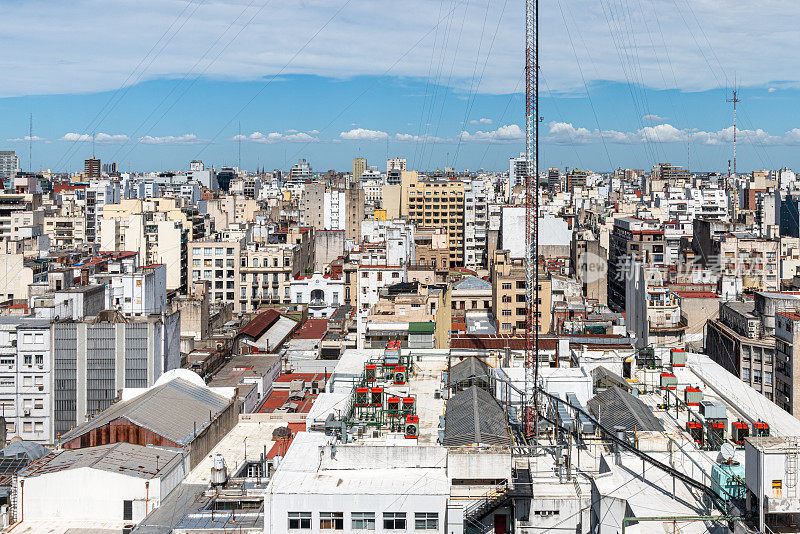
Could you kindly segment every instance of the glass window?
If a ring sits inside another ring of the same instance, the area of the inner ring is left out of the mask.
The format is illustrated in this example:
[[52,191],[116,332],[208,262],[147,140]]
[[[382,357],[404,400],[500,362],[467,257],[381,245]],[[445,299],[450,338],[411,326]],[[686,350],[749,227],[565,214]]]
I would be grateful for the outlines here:
[[215,248],[215,255],[218,256],[222,256],[224,253],[223,248],[219,247]]
[[288,512],[288,529],[311,529],[311,524],[312,516],[311,512]]
[[344,530],[344,512],[320,512],[320,530]]
[[421,513],[417,512],[415,515],[415,530],[438,530],[438,513]]
[[406,512],[384,512],[383,515],[384,530],[406,530]]
[[371,512],[351,512],[352,524],[352,530],[375,530],[375,513]]

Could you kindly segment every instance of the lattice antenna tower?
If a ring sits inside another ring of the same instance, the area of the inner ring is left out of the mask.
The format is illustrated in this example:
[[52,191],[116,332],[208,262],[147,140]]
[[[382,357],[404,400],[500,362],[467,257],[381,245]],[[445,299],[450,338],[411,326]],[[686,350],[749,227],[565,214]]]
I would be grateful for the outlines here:
[[525,144],[526,164],[525,187],[525,244],[526,314],[525,343],[525,388],[526,394],[533,392],[532,406],[527,406],[525,412],[526,431],[528,435],[535,435],[535,442],[538,446],[538,403],[539,299],[538,238],[538,126],[539,122],[538,109],[538,71],[539,67],[538,54],[538,0],[525,0],[526,35],[525,44],[526,111],[525,124]]

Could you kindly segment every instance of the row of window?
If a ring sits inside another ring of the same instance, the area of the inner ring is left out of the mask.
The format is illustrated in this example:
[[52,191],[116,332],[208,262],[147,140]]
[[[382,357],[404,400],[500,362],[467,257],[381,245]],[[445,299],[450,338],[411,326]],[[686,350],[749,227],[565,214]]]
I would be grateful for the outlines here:
[[[344,530],[344,512],[319,512],[319,530]],[[351,512],[351,529],[356,530],[375,530],[376,522],[376,512]],[[415,512],[414,517],[414,530],[438,530],[439,526],[438,512]],[[407,512],[383,512],[382,517],[384,530],[407,530]],[[312,526],[312,512],[288,512],[288,529],[293,530],[310,530]]]

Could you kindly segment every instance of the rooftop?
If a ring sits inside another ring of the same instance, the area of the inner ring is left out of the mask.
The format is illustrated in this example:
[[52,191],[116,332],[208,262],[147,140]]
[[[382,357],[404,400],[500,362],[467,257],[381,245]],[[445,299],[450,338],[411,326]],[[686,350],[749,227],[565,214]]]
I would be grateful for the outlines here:
[[138,445],[122,442],[79,449],[57,451],[31,464],[20,476],[31,477],[72,469],[91,468],[147,479],[165,475],[171,470],[175,462],[181,462],[182,454],[172,449]]
[[129,400],[117,402],[98,414],[91,420],[71,430],[62,436],[60,442],[64,443],[120,418],[125,418],[133,424],[140,426],[179,445],[186,445],[192,441],[196,432],[200,432],[209,422],[209,414],[216,415],[227,407],[231,401],[207,388],[180,377],[153,387]]

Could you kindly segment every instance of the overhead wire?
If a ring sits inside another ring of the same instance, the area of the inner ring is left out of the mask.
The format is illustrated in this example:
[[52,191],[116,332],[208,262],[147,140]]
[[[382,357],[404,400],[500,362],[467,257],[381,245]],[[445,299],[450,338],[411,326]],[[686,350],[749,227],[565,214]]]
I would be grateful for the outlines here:
[[[133,86],[141,80],[148,69],[192,17],[198,9],[207,0],[187,0],[185,6],[140,60],[118,88],[114,91],[102,107],[81,131],[88,132],[95,130],[125,97]],[[195,7],[176,30],[172,32],[167,40],[157,53],[151,57],[147,65],[136,75],[143,64],[192,5]],[[77,150],[85,141],[76,141],[69,147],[53,167],[57,169],[72,158]]]
[[[439,27],[444,19],[454,12],[458,6],[466,2],[466,0],[458,0],[448,13],[442,17],[425,33],[402,54],[369,85],[365,87],[363,91],[357,95],[332,118],[326,125],[319,129],[321,133],[325,131],[330,127],[349,109],[362,97],[374,87],[381,80],[389,74],[394,68],[398,64],[432,33]],[[293,160],[308,146],[310,142],[303,143],[290,159]]]
[[[137,136],[139,132],[156,113],[194,72],[227,33],[254,4],[256,0],[251,0],[206,49],[201,56],[181,79],[173,85],[171,89],[140,123],[129,137],[129,141],[125,143],[113,154],[113,160],[128,143],[133,142],[133,147],[128,151],[123,159],[128,158],[141,141]],[[150,126],[145,135],[149,135],[152,130],[199,79],[216,61],[220,56],[249,25],[272,0],[266,0],[261,6],[217,54],[177,97],[158,119]]]
[[[476,100],[477,94],[480,88],[494,45],[507,6],[508,0],[504,0],[502,8],[490,43],[486,55],[479,78],[475,81],[475,77],[480,55],[480,44],[476,58],[475,67],[473,71],[473,82],[474,86],[468,98],[464,116],[462,132],[459,133],[458,140],[453,161],[453,167],[456,166],[460,149],[463,139],[463,130],[467,124]],[[490,5],[487,1],[487,16],[488,14],[488,6]]]
[[588,84],[584,75],[582,66],[578,57],[577,53],[569,26],[567,23],[561,0],[558,0],[558,4],[562,17],[568,38],[584,87],[595,121],[601,141],[609,163],[609,169],[613,169],[614,167],[606,142],[603,132],[600,126],[599,118],[591,96],[589,91]]

